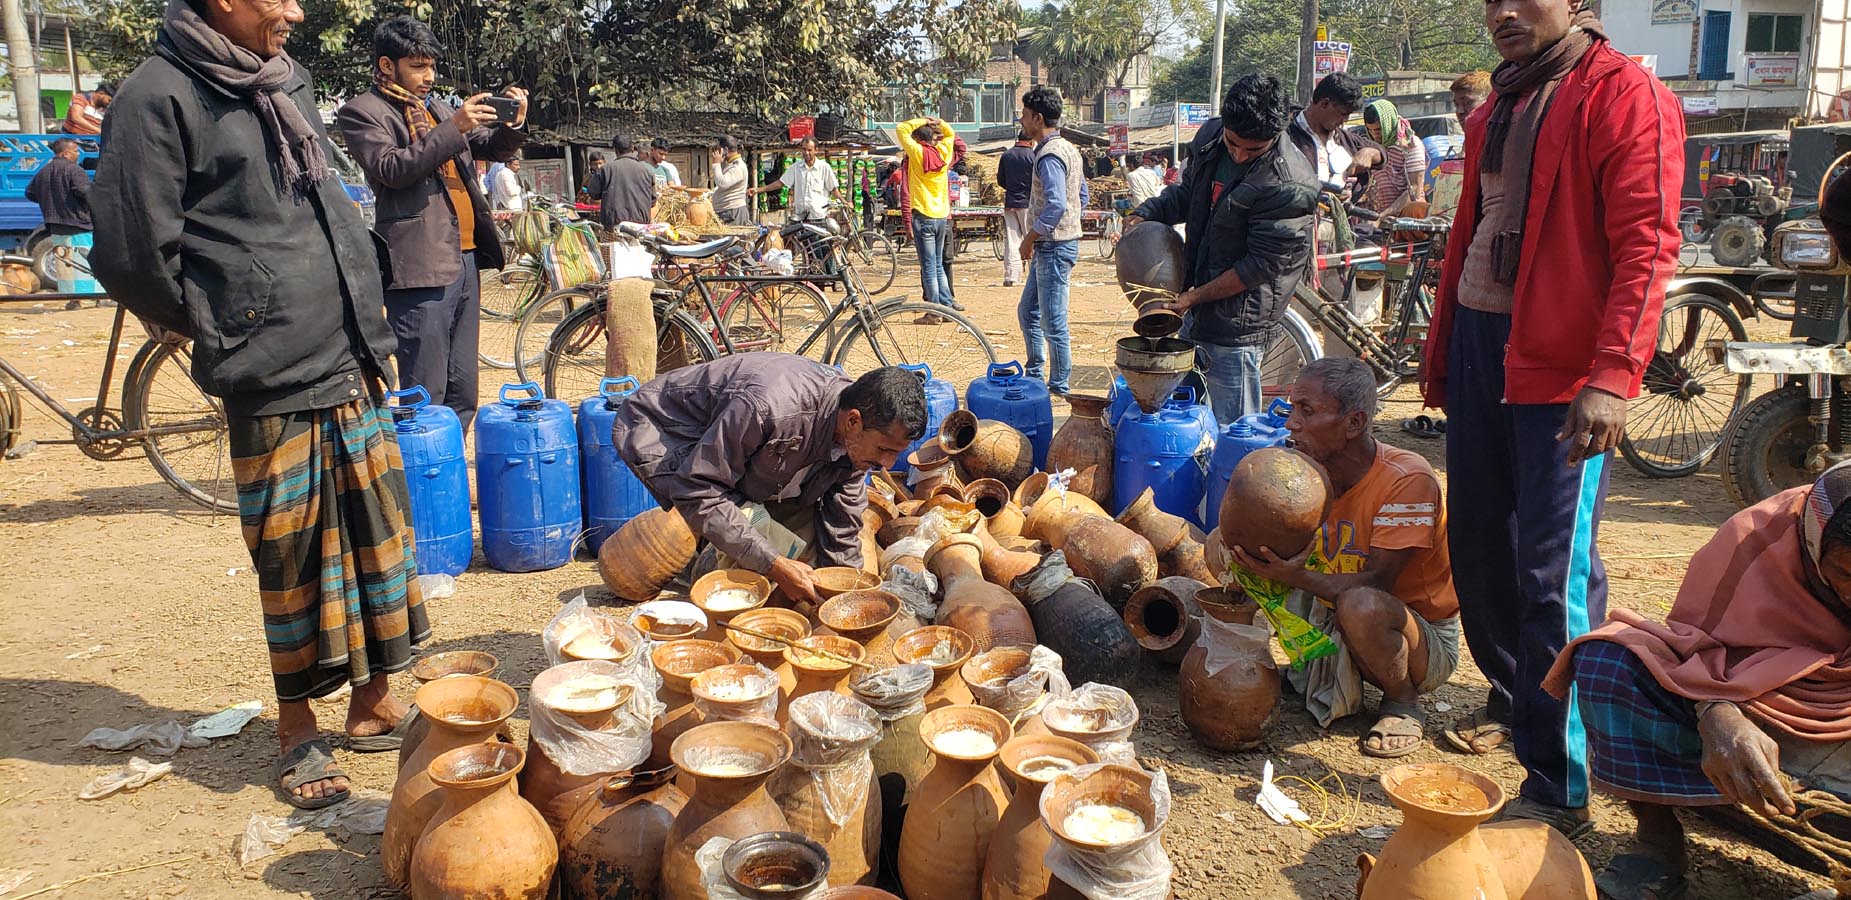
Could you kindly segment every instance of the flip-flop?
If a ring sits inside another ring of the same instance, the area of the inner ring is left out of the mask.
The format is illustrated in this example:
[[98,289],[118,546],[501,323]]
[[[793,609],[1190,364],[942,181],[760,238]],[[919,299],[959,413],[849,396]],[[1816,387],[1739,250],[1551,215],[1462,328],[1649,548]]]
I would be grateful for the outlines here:
[[1404,432],[1421,438],[1433,438],[1438,437],[1440,433],[1435,430],[1435,424],[1431,418],[1423,414],[1402,421],[1401,427]]
[[[1384,700],[1378,711],[1378,719],[1358,741],[1358,748],[1361,753],[1372,758],[1389,759],[1404,757],[1421,748],[1424,738],[1425,714],[1418,702],[1397,702]],[[1390,738],[1414,738],[1413,742],[1401,746],[1382,749],[1372,748],[1367,741],[1372,737],[1384,740]]]
[[1608,866],[1599,873],[1595,880],[1599,897],[1603,900],[1682,900],[1688,893],[1688,883],[1684,874],[1672,870],[1660,860],[1637,853],[1621,853],[1613,858]]
[[[1458,752],[1474,755],[1483,755],[1509,742],[1512,736],[1509,725],[1491,719],[1487,707],[1481,706],[1442,730],[1442,738]],[[1481,745],[1479,741],[1483,737],[1489,741]]]
[[335,764],[330,746],[324,739],[316,738],[298,745],[276,761],[273,770],[273,781],[282,797],[289,805],[302,810],[317,810],[332,806],[349,799],[351,791],[345,790],[319,798],[300,797],[293,792],[298,788],[319,781],[348,776]]
[[1443,417],[1432,420],[1432,429],[1435,433],[1435,436],[1442,437],[1446,435],[1447,431],[1447,420]]
[[381,734],[360,736],[346,736],[344,742],[347,749],[357,753],[371,753],[396,752],[401,748],[404,738],[410,731],[419,714],[417,707],[413,705],[409,710],[390,731]]
[[[1505,806],[1495,820],[1502,821],[1518,819],[1540,822],[1554,829],[1572,841],[1578,840],[1591,832],[1594,826],[1593,819],[1577,817],[1571,809],[1551,805],[1524,797],[1520,797]],[[1586,811],[1583,807],[1580,812],[1585,815]]]

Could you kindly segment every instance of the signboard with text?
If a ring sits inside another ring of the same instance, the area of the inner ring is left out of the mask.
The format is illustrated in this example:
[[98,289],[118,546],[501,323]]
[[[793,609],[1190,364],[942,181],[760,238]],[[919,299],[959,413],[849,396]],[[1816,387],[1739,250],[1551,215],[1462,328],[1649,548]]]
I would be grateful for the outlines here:
[[1112,125],[1129,125],[1131,121],[1131,92],[1129,88],[1109,87],[1104,90],[1105,108],[1104,123]]
[[1109,138],[1109,154],[1116,156],[1126,153],[1129,148],[1128,133],[1129,127],[1125,125],[1108,125],[1107,130]]
[[1373,78],[1365,79],[1360,79],[1362,97],[1365,102],[1386,98],[1387,82],[1386,75],[1380,75]]
[[1352,50],[1351,43],[1323,40],[1313,42],[1313,78],[1320,78],[1336,72],[1347,72]]
[[1713,96],[1701,97],[1687,96],[1680,98],[1683,111],[1687,116],[1706,116],[1717,115],[1720,111],[1719,99]]
[[1694,0],[1654,0],[1652,7],[1652,16],[1651,21],[1652,25],[1692,23],[1696,21],[1698,3]]
[[534,193],[566,197],[571,196],[574,192],[568,188],[564,160],[558,159],[533,159],[524,161],[523,180],[529,180]]
[[1797,86],[1800,58],[1796,55],[1751,55],[1746,58],[1744,83],[1750,86]]
[[1198,127],[1204,124],[1216,115],[1214,107],[1209,104],[1199,103],[1184,103],[1179,105],[1182,116],[1182,124],[1189,127]]

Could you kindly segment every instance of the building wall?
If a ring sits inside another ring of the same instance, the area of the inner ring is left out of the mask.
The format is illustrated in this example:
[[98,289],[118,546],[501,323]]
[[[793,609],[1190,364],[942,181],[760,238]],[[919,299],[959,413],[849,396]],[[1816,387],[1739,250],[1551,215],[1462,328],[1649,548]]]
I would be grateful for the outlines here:
[[[1603,0],[1599,14],[1617,49],[1631,55],[1656,55],[1656,74],[1682,97],[1715,97],[1720,114],[1733,117],[1715,127],[1728,129],[1762,127],[1807,112],[1817,57],[1828,49],[1833,57],[1842,57],[1842,37],[1829,38],[1832,47],[1822,46],[1820,0],[1701,0],[1693,4],[1695,21],[1653,24],[1653,9],[1670,5],[1661,0]],[[1749,17],[1758,13],[1801,16],[1800,43],[1797,50],[1750,54],[1747,49]],[[1705,52],[1706,22],[1711,13],[1729,14],[1723,78],[1705,78],[1702,64]],[[1797,58],[1795,85],[1754,84],[1751,72],[1772,60]],[[1845,0],[1823,0],[1837,7],[1837,34],[1842,36]],[[1692,131],[1711,130],[1705,116],[1692,115]],[[1842,61],[1835,66],[1842,73]]]

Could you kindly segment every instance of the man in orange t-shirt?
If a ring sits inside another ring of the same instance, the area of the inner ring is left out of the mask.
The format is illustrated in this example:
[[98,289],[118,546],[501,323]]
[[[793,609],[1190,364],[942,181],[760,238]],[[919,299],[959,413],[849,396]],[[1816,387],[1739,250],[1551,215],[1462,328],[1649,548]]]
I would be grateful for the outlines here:
[[1364,680],[1382,689],[1384,696],[1377,720],[1359,744],[1364,755],[1385,758],[1404,756],[1419,748],[1425,721],[1418,698],[1446,683],[1459,661],[1460,631],[1439,482],[1423,456],[1378,442],[1370,432],[1377,405],[1374,377],[1367,365],[1353,358],[1325,358],[1305,366],[1291,392],[1292,410],[1287,424],[1295,446],[1326,467],[1336,497],[1317,538],[1297,559],[1281,560],[1267,548],[1237,548],[1232,554],[1241,566],[1294,588],[1286,606],[1332,636],[1341,648],[1338,654],[1311,662],[1287,675],[1321,725],[1362,710]]

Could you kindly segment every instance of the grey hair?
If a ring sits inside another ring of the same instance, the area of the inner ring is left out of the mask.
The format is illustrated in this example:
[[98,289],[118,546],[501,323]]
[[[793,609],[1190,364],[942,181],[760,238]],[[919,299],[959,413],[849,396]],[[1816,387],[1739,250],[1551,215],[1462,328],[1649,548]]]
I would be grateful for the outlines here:
[[1306,365],[1300,370],[1299,380],[1317,379],[1327,394],[1337,401],[1341,412],[1345,414],[1360,410],[1372,420],[1378,412],[1379,404],[1374,374],[1366,363],[1353,357],[1323,357]]

